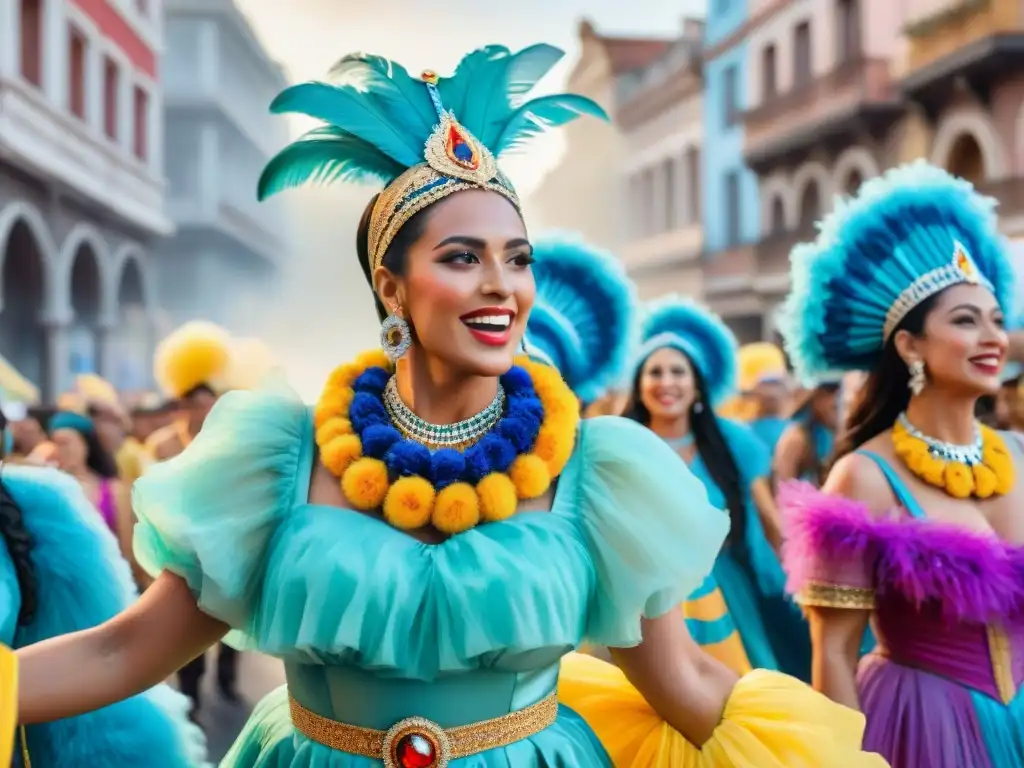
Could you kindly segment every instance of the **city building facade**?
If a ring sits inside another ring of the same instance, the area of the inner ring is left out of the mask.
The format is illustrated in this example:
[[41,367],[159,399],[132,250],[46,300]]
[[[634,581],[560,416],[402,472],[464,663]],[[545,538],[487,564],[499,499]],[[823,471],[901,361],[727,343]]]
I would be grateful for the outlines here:
[[1006,234],[1019,242],[1024,236],[1024,6],[1015,2],[968,0],[914,0],[908,4],[903,25],[906,47],[898,71],[900,96],[909,104],[901,151],[902,159],[925,157],[953,173],[973,181],[979,189],[999,200],[1000,223]]
[[254,35],[245,17],[231,0],[166,0],[165,145],[168,208],[177,232],[163,244],[159,275],[160,299],[174,322],[198,316],[245,331],[236,300],[243,298],[250,303],[271,297],[281,266],[287,262],[291,241],[285,203],[278,199],[257,203],[257,181],[266,161],[288,143],[288,122],[269,113],[268,106],[287,83],[281,67],[271,60]]
[[747,103],[747,38],[752,0],[709,0],[704,42],[703,147],[703,184],[704,202],[702,208],[704,246],[703,293],[706,303],[720,314],[743,342],[762,338],[764,310],[750,286],[756,278],[752,246],[758,235],[760,214],[757,177],[744,162],[744,129],[743,116]]
[[814,224],[831,209],[834,196],[854,194],[861,183],[892,163],[897,150],[904,107],[890,72],[900,38],[900,8],[890,0],[755,0],[747,41],[749,107],[744,114],[744,159],[759,177],[759,233],[753,256],[757,277],[750,289],[764,309],[767,332],[772,330],[774,314],[789,288],[789,253],[796,243],[814,238]]
[[580,56],[568,78],[567,90],[590,97],[603,107],[612,119],[610,123],[594,120],[576,120],[561,130],[564,140],[564,150],[558,164],[548,172],[524,203],[524,214],[531,229],[541,230],[555,228],[577,232],[590,242],[618,253],[629,239],[628,191],[624,186],[621,171],[628,157],[628,148],[616,119],[618,112],[617,93],[619,77],[626,73],[641,70],[673,46],[670,39],[628,38],[600,35],[589,21],[582,21],[579,28]]
[[0,345],[0,352],[48,397],[65,389],[76,372],[99,372],[122,388],[137,388],[148,383],[154,327],[159,320],[155,245],[174,230],[164,211],[162,96],[158,74],[163,33],[161,0],[0,0]]
[[615,119],[629,152],[625,154],[619,186],[625,191],[626,242],[618,252],[642,299],[670,292],[698,297],[702,294],[701,154],[703,138],[703,84],[701,56],[704,28],[702,21],[684,19],[681,37],[648,65],[617,76]]

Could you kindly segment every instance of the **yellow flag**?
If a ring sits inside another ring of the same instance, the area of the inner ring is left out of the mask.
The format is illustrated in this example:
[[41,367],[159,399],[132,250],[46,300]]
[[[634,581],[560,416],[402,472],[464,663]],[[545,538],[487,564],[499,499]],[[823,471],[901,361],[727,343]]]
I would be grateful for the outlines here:
[[17,720],[17,703],[18,681],[17,658],[11,650],[4,645],[0,645],[0,767],[12,764]]

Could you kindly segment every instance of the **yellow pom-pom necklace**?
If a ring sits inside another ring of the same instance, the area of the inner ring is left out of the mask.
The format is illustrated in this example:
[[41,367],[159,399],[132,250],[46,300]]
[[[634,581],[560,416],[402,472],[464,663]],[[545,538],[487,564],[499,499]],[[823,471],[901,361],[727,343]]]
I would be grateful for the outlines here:
[[1007,494],[1012,490],[1015,480],[1014,462],[1001,436],[994,430],[980,424],[976,425],[977,439],[969,445],[953,445],[924,435],[911,424],[905,414],[901,414],[894,425],[892,435],[894,451],[911,472],[928,484],[942,489],[952,497],[964,499],[972,496],[981,499]]
[[382,351],[362,353],[355,362],[340,366],[330,376],[314,413],[317,443],[323,464],[339,478],[347,500],[359,510],[381,509],[386,520],[397,529],[410,530],[430,525],[451,536],[485,522],[504,520],[514,514],[520,500],[542,497],[567,463],[573,450],[579,421],[579,402],[555,369],[522,356],[499,381],[498,396],[482,413],[456,425],[430,425],[414,416],[397,395],[393,366]]

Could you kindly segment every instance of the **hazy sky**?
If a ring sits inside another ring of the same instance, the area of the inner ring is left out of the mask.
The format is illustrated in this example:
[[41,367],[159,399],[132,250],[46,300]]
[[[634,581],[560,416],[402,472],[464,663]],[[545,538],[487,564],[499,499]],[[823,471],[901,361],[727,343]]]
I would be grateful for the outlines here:
[[[502,43],[515,50],[543,40],[567,50],[566,59],[538,89],[544,91],[559,90],[575,59],[579,19],[588,17],[602,33],[619,35],[648,34],[670,37],[679,32],[684,14],[701,15],[705,0],[522,0],[516,2],[441,0],[435,3],[395,0],[236,0],[272,57],[281,63],[292,81],[320,78],[342,55],[359,49],[399,60],[412,72],[427,68],[449,73],[464,53],[487,43]],[[331,368],[363,349],[376,345],[379,330],[369,292],[354,257],[354,234],[358,218],[372,192],[356,186],[286,192],[295,238],[293,253],[283,257],[281,295],[271,303],[248,296],[235,303],[236,330],[257,334],[271,344],[294,384],[306,398],[314,398]],[[556,137],[505,167],[522,193],[526,193],[556,160],[562,143]]]

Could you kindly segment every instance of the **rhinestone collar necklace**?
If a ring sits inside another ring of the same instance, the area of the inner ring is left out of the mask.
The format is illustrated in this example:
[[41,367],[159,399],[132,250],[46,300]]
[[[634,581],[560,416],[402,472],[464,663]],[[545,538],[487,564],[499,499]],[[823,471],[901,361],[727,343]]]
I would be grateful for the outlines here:
[[463,449],[475,443],[497,425],[505,411],[506,397],[504,390],[500,383],[495,397],[486,408],[470,418],[452,424],[440,425],[432,424],[421,419],[407,406],[398,393],[397,380],[393,375],[388,381],[384,393],[383,402],[394,427],[406,438],[413,440],[433,450],[444,448]]
[[912,425],[904,412],[898,416],[899,422],[911,437],[918,439],[927,445],[929,453],[936,458],[948,462],[955,462],[971,467],[982,464],[983,443],[981,431],[976,421],[974,427],[975,437],[972,443],[965,445],[960,445],[939,440],[926,435],[921,432]]

